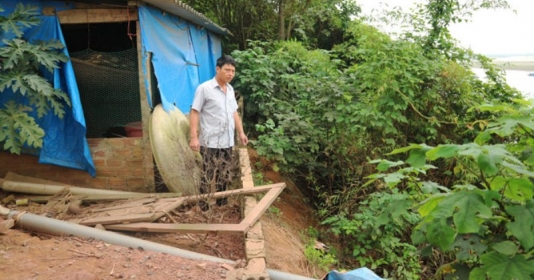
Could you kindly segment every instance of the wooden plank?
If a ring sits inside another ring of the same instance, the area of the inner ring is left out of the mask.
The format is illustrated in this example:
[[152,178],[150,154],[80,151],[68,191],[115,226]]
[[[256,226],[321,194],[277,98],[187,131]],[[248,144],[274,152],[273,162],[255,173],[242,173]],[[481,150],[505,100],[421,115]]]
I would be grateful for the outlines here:
[[136,207],[139,207],[145,204],[152,203],[156,201],[156,199],[154,198],[145,198],[147,199],[142,199],[131,201],[127,203],[122,204],[115,206],[108,207],[104,208],[96,209],[92,211],[93,213],[98,212],[103,212],[113,210],[124,209]]
[[115,8],[113,9],[76,9],[61,11],[57,11],[56,13],[58,17],[61,24],[71,24],[94,23],[126,22],[131,21],[138,21],[137,9],[135,8],[123,9]]
[[[150,186],[147,192],[155,192],[156,190],[155,186],[154,171],[155,166],[153,156],[153,154],[149,130],[149,126],[151,111],[150,104],[148,99],[149,96],[145,86],[145,83],[143,67],[143,51],[138,51],[137,55],[138,57],[138,74],[141,114],[143,137],[143,162],[145,186]],[[136,36],[137,50],[143,50],[142,42],[140,22],[136,21]],[[147,63],[146,68],[147,73],[153,73],[150,63]],[[152,53],[148,51],[148,56],[147,61],[150,62]],[[153,85],[153,81],[151,79],[147,81],[149,85]],[[150,101],[154,100],[150,94]],[[149,74],[148,77],[153,77]]]
[[126,223],[130,223],[150,221],[153,219],[154,213],[150,213],[146,214],[138,214],[119,216],[114,216],[100,217],[85,219],[80,220],[78,223],[84,225],[95,225],[99,224],[104,225],[115,224]]
[[267,210],[276,199],[285,187],[285,183],[283,183],[283,187],[279,187],[271,189],[258,203],[250,213],[239,223],[245,226],[245,234],[251,228],[253,227],[254,223],[258,221],[266,210]]
[[240,224],[169,224],[147,223],[133,223],[129,224],[106,225],[105,228],[110,230],[133,231],[141,232],[174,233],[178,232],[183,233],[205,233],[210,232],[210,233],[233,234],[239,233],[242,234],[244,229],[244,226]]
[[277,183],[275,184],[265,185],[252,188],[248,189],[238,189],[227,191],[222,192],[218,192],[207,194],[188,196],[183,197],[187,202],[192,201],[197,201],[208,198],[221,198],[230,196],[235,195],[245,195],[264,192],[269,190],[273,188],[285,187],[285,183]]
[[[107,225],[124,223],[151,222],[155,221],[181,205],[185,202],[192,199],[199,199],[202,195],[177,198],[159,199],[153,204],[143,204],[138,201],[125,203],[126,206],[137,205],[138,209],[132,210],[149,211],[149,213],[133,213],[127,211],[132,207],[121,207],[121,205],[106,208],[107,213],[101,213],[109,216],[97,217],[84,219],[77,221],[79,224],[88,225],[94,225],[98,224]],[[253,226],[248,223],[255,223],[276,198],[281,191],[285,188],[285,183],[279,183],[258,187],[246,190],[242,189],[215,193],[210,196],[215,198],[228,196],[232,194],[255,193],[270,190],[260,202],[240,224],[232,225],[234,229],[237,225],[242,225],[237,228],[245,228],[247,232]],[[205,228],[192,228],[188,227],[185,229],[200,232]],[[258,217],[251,217],[255,215]],[[149,209],[145,208],[152,207]],[[140,200],[144,202],[145,200]]]
[[162,212],[162,214],[160,217],[169,212],[181,206],[185,201],[185,199],[181,198],[179,199],[175,199],[174,202],[171,200],[161,200],[157,202],[154,208],[156,212]]

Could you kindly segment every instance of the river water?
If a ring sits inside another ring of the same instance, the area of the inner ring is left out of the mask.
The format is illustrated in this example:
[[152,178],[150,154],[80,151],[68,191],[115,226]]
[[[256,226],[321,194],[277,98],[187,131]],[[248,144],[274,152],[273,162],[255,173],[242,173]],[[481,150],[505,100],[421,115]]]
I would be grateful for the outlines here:
[[[534,74],[534,71],[511,70],[507,70],[505,75],[507,83],[511,86],[517,89],[522,92],[526,99],[534,98],[534,76],[533,76],[529,76],[530,72]],[[485,78],[485,73],[484,75],[483,69],[477,68],[472,68],[473,72],[480,78]]]

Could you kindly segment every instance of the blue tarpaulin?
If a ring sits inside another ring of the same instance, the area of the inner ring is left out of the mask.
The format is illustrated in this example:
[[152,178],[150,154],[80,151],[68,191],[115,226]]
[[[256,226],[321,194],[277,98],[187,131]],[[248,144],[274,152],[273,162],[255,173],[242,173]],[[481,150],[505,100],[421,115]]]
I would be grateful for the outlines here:
[[[185,114],[189,112],[196,88],[201,83],[215,76],[215,67],[216,61],[222,53],[220,38],[216,35],[192,24],[180,18],[151,7],[141,6],[139,10],[139,15],[143,52],[143,74],[148,77],[147,63],[150,58],[153,66],[158,83],[158,87],[164,110],[169,111],[176,107]],[[151,97],[156,93],[148,92],[148,99],[152,108]],[[145,80],[146,87],[150,92],[149,80]]]
[[[86,132],[85,121],[72,65],[70,61],[66,63],[60,63],[60,68],[51,73],[45,73],[46,78],[50,81],[54,88],[63,90],[70,97],[71,107],[65,106],[66,113],[62,120],[50,112],[42,118],[36,118],[35,109],[32,115],[36,121],[45,132],[42,148],[38,151],[39,157],[39,163],[52,164],[84,170],[94,177],[96,172],[87,141],[85,137]],[[66,46],[57,16],[40,16],[41,22],[38,26],[26,29],[23,38],[30,42],[55,40],[59,40]],[[67,8],[64,3],[33,1],[2,1],[1,5],[5,11],[0,15],[5,16],[12,12],[16,3],[21,2],[38,7],[56,5],[58,10]],[[24,104],[29,104],[29,100],[18,93],[14,94],[12,91],[6,90],[0,94],[0,106],[11,100]],[[10,39],[5,37],[13,34],[0,34],[0,39]],[[65,47],[63,51],[68,57],[68,51]],[[0,43],[0,48],[4,44]]]
[[347,272],[339,272],[335,270],[329,272],[325,278],[323,279],[328,280],[383,280],[385,279],[381,278],[368,268],[363,267]]
[[[139,10],[139,18],[141,30],[143,62],[142,66],[144,77],[150,77],[147,68],[147,64],[152,63],[157,81],[157,85],[164,109],[169,111],[176,107],[184,113],[188,113],[193,99],[195,90],[198,85],[214,76],[216,60],[222,53],[221,40],[219,36],[178,17],[151,7],[141,6]],[[84,170],[94,177],[96,172],[86,138],[86,129],[84,116],[74,72],[71,62],[66,62],[48,76],[50,81],[56,88],[60,88],[68,94],[72,104],[62,120],[50,113],[37,121],[46,133],[42,149],[37,151],[40,163],[52,164]],[[39,26],[25,30],[25,39],[31,42],[38,40],[59,40],[66,46],[57,16],[39,16],[43,20]],[[10,14],[18,3],[30,4],[38,8],[40,13],[43,7],[53,7],[58,11],[72,9],[71,4],[65,2],[30,0],[3,0],[0,4],[5,10],[0,15],[4,16]],[[0,94],[0,107],[11,99],[26,105],[30,103],[20,95],[5,91]],[[149,106],[154,107],[151,96],[155,94],[148,83],[149,79],[145,79]],[[68,57],[68,52],[65,48],[64,52]]]

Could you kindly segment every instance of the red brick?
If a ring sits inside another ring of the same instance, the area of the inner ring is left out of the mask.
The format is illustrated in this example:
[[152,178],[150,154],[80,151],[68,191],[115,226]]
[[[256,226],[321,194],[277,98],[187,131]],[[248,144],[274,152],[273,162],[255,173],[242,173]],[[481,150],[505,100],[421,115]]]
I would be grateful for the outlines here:
[[122,140],[126,138],[107,138],[102,142],[114,148],[121,148],[125,147],[125,142],[126,141]]
[[130,159],[125,161],[126,168],[133,167],[143,167],[144,165],[144,164],[143,160],[137,159]]
[[89,138],[88,140],[87,138],[88,144],[90,148],[91,149],[95,147],[97,147],[101,144],[102,140],[101,138]]
[[131,150],[127,148],[122,148],[124,149],[117,149],[113,151],[113,157],[126,158],[131,158]]
[[94,159],[93,157],[93,160],[94,164],[97,169],[100,167],[105,167],[106,165],[106,160],[104,159]]
[[117,189],[114,187],[126,187],[127,184],[125,179],[121,178],[108,178],[108,186],[111,187],[113,188],[111,189]]
[[130,158],[133,159],[139,160],[144,158],[144,153],[141,149],[139,152],[139,150],[135,150],[131,152]]
[[105,151],[101,150],[102,151],[97,151],[92,153],[93,160],[94,159],[106,159],[107,157],[107,153]]
[[[154,167],[151,155],[150,143],[142,138],[94,138],[88,140],[90,147],[97,174],[97,178],[92,178],[87,172],[79,170],[52,165],[38,164],[38,159],[36,156],[11,154],[4,151],[0,151],[0,177],[4,177],[8,172],[12,172],[22,175],[51,180],[60,183],[83,187],[104,189],[109,188],[117,189],[118,188],[133,191],[154,191]],[[142,160],[146,157],[150,157],[148,161]]]
[[109,168],[115,169],[116,168],[121,168],[125,166],[124,160],[120,159],[107,159],[106,162],[106,167]]
[[92,179],[90,178],[71,178],[68,180],[68,184],[73,186],[82,187],[86,188],[91,186],[91,183],[90,183]]
[[131,178],[126,180],[127,184],[126,184],[129,188],[136,187],[140,187],[145,188],[145,182],[144,178]]
[[95,178],[91,180],[87,183],[91,186],[90,187],[97,189],[107,189],[108,185],[108,181],[107,178]]

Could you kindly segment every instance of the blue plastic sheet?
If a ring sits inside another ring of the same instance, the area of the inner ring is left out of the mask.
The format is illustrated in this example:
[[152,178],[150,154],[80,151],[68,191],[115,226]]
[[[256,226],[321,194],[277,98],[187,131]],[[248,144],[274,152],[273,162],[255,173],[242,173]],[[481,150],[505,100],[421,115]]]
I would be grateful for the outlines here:
[[[139,10],[139,17],[142,37],[143,73],[145,77],[151,76],[147,71],[147,64],[151,62],[154,68],[163,107],[167,112],[176,107],[184,113],[188,114],[196,88],[199,84],[212,78],[215,74],[215,67],[216,59],[222,55],[221,39],[218,35],[201,28],[173,15],[151,7],[141,6]],[[40,163],[52,164],[84,170],[94,177],[96,172],[85,135],[86,131],[85,121],[72,65],[69,61],[47,76],[55,88],[60,88],[70,96],[72,105],[62,120],[51,114],[37,120],[39,124],[46,132],[42,149],[37,151]],[[25,33],[25,37],[28,41],[57,39],[65,44],[58,19],[54,16],[41,16],[42,22],[38,27],[27,29]],[[41,11],[42,7],[53,7],[58,11],[72,9],[72,5],[67,2],[28,0],[6,1],[2,0],[0,4],[5,10],[1,15],[7,15],[13,11],[17,3],[31,4]],[[0,96],[0,105],[10,100],[16,100],[28,105],[28,100],[24,100],[20,95],[4,91]],[[155,94],[148,83],[148,79],[145,79],[149,106],[154,107],[151,96]],[[68,57],[68,52],[65,48],[64,52]]]
[[[96,172],[87,141],[85,137],[86,131],[85,122],[78,89],[71,61],[59,64],[60,69],[55,69],[54,73],[44,73],[46,77],[56,89],[61,89],[69,96],[72,107],[65,106],[65,116],[61,119],[50,112],[42,118],[37,118],[34,109],[33,116],[39,125],[44,129],[46,134],[43,140],[43,147],[37,151],[39,158],[39,163],[51,164],[83,170],[87,172],[94,177]],[[24,38],[30,42],[54,40],[58,40],[65,44],[59,21],[56,16],[41,16],[41,23],[35,27],[29,28],[24,31]],[[31,4],[41,9],[42,6],[54,6],[57,10],[61,10],[70,8],[64,3],[43,1],[2,1],[1,5],[5,10],[1,15],[6,16],[14,10],[16,3],[21,2],[25,4]],[[0,105],[12,100],[24,104],[29,104],[27,98],[7,90],[0,94]],[[4,38],[0,37],[0,41],[6,39],[13,34],[4,34]],[[69,57],[66,47],[62,52]],[[0,48],[4,44],[0,43]]]
[[[151,7],[141,6],[139,10],[139,15],[143,52],[143,73],[145,77],[149,77],[147,64],[152,63],[157,80],[163,108],[167,112],[176,107],[185,114],[189,113],[196,88],[200,83],[212,78],[215,74],[215,67],[216,59],[220,57],[222,52],[220,40],[218,36],[194,25],[180,18]],[[145,80],[149,102],[152,109],[151,96],[157,93],[152,92],[147,80]]]
[[364,268],[360,268],[347,272],[339,272],[335,270],[331,271],[327,275],[324,279],[329,280],[383,280],[385,279],[381,278],[372,271],[370,269],[363,267]]

